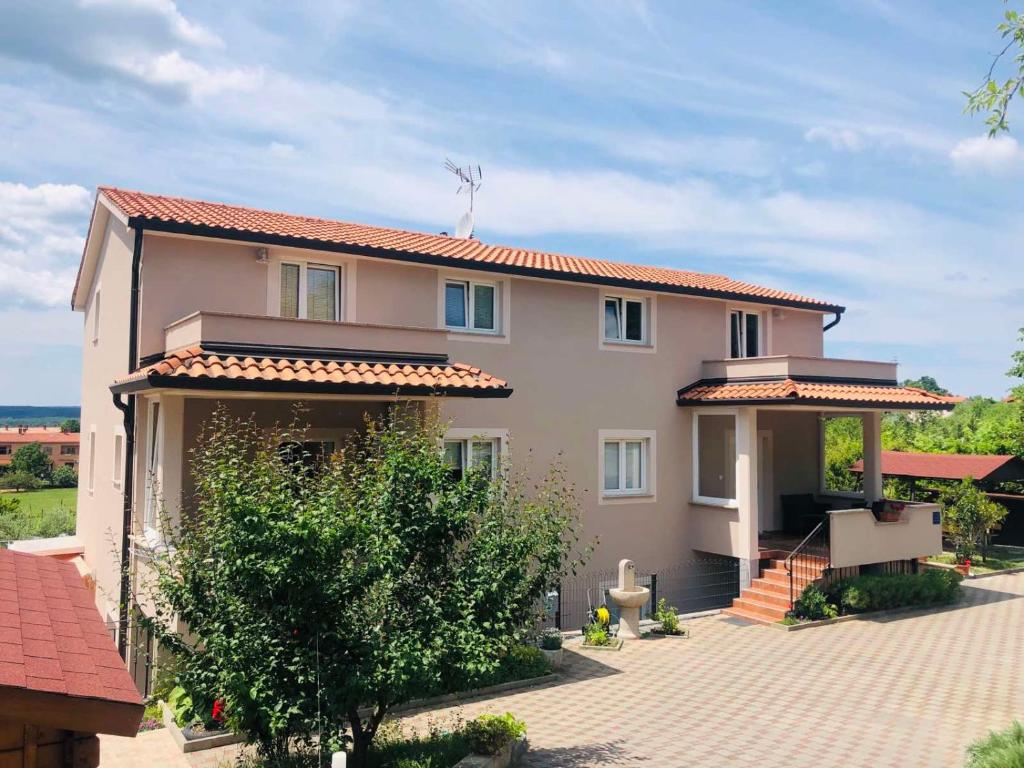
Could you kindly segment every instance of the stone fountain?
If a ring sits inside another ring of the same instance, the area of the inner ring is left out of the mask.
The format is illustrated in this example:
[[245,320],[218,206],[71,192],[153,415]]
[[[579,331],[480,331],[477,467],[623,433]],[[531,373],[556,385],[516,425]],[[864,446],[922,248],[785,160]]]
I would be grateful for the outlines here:
[[622,639],[634,639],[640,637],[640,610],[650,599],[650,592],[648,588],[636,585],[636,570],[634,562],[628,559],[622,559],[618,565],[618,586],[609,590],[611,598],[619,608],[619,622],[618,637]]

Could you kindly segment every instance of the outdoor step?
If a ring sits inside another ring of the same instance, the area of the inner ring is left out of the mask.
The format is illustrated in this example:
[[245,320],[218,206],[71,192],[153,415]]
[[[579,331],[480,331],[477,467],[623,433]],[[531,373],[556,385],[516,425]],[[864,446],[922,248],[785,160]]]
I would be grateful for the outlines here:
[[[825,566],[826,562],[824,558],[812,557],[806,557],[798,556],[792,561],[800,568],[813,568],[819,570],[823,570]],[[776,569],[786,569],[786,559],[771,559],[769,567]]]
[[784,582],[778,582],[765,579],[753,579],[750,588],[763,592],[780,595],[785,595],[788,599],[789,591],[789,586],[788,581]]
[[763,624],[771,624],[776,623],[774,620],[766,618],[754,613],[749,612],[742,608],[738,607],[731,607],[721,610],[722,614],[741,619],[752,623]]
[[[766,569],[762,574],[761,578],[777,583],[782,583],[788,586],[790,582],[790,575],[786,570],[772,569]],[[821,573],[816,574],[813,578],[806,575],[802,572],[794,574],[793,580],[795,585],[801,588],[821,578]]]
[[749,600],[764,604],[781,607],[785,610],[789,610],[791,606],[789,599],[788,591],[784,593],[762,590],[760,585],[755,581],[750,588],[742,590],[740,597]]
[[772,621],[778,621],[784,618],[786,613],[786,609],[779,606],[771,605],[740,597],[733,600],[733,608],[739,608]]

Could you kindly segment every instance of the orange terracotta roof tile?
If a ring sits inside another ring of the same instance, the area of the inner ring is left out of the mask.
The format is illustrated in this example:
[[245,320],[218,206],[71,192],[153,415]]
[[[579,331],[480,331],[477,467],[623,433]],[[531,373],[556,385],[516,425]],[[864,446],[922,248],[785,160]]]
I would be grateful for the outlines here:
[[80,433],[65,433],[52,429],[30,428],[21,433],[16,426],[8,428],[0,428],[0,444],[27,443],[37,442],[43,444],[80,444]]
[[442,358],[419,361],[388,361],[329,359],[315,359],[304,359],[262,356],[255,348],[252,354],[230,353],[191,347],[170,354],[115,382],[113,391],[134,391],[154,387],[223,388],[230,389],[279,389],[283,391],[312,393],[321,392],[365,394],[396,394],[419,395],[441,394],[474,397],[508,397],[512,391],[505,381],[470,365],[448,362]]
[[833,382],[807,381],[791,378],[770,380],[758,380],[737,382],[699,381],[680,390],[677,396],[677,404],[686,406],[755,403],[777,403],[839,405],[871,407],[875,406],[897,409],[951,409],[958,399],[934,394],[918,388],[879,384],[850,383],[839,380]]
[[[96,700],[125,705],[123,723],[108,732],[115,733],[137,728],[143,712],[142,700],[124,663],[117,654],[113,641],[76,567],[71,563],[48,557],[0,549],[0,700],[5,700],[4,688],[20,689],[27,694],[57,694],[82,698],[81,707],[96,706]],[[4,713],[16,718],[17,712]]]
[[572,256],[483,243],[479,241],[255,209],[246,207],[124,190],[112,187],[99,187],[98,191],[127,216],[130,222],[168,231],[193,231],[210,236],[229,236],[263,242],[284,238],[315,249],[318,245],[342,247],[364,254],[479,268],[558,279],[615,285],[629,285],[670,292],[731,298],[743,298],[769,304],[803,307],[821,311],[843,311],[842,307],[826,301],[730,279],[719,275]]
[[[1003,477],[1003,479],[1024,479],[1024,461],[1012,455],[988,455],[938,454],[890,451],[882,451],[881,474],[908,477],[960,480],[970,477],[976,480],[983,480],[995,472],[1011,465],[1016,465],[1007,469],[1016,469],[1016,478]],[[863,472],[863,460],[858,460],[849,468],[854,472]]]

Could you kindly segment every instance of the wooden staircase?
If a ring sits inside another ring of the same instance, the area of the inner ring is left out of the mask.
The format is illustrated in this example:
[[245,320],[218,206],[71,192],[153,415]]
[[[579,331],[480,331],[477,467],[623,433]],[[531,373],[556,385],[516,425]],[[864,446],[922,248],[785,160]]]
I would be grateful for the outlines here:
[[[784,558],[771,558],[768,567],[762,570],[761,577],[753,579],[750,587],[743,590],[738,598],[735,598],[731,607],[723,610],[725,614],[757,623],[776,623],[784,618],[787,611],[791,610],[790,595],[790,575]],[[794,594],[799,595],[806,586],[821,579],[828,562],[820,558],[798,556],[799,567],[795,569],[793,580]]]

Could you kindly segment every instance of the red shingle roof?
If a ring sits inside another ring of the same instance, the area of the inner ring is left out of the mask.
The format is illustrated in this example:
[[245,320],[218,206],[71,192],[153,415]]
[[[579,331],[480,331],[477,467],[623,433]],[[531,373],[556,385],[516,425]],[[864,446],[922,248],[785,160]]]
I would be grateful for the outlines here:
[[30,429],[20,434],[16,427],[8,429],[0,429],[0,444],[16,444],[37,442],[43,444],[80,444],[80,433],[63,433],[58,430],[40,429]]
[[139,386],[199,386],[231,381],[239,388],[263,389],[276,387],[295,392],[344,392],[348,389],[360,393],[379,390],[380,394],[441,394],[486,397],[506,397],[512,393],[506,382],[475,367],[460,363],[434,362],[383,362],[310,358],[300,359],[251,355],[219,354],[196,346],[176,352],[116,382],[114,391],[138,390]]
[[[959,480],[970,477],[976,480],[983,480],[993,473],[1011,463],[1019,464],[1022,471],[1019,476],[1024,478],[1024,462],[1014,456],[992,455],[939,454],[888,451],[882,451],[882,474],[906,477]],[[853,472],[863,472],[863,461],[859,460],[850,467]]]
[[83,700],[83,707],[98,700],[138,706],[138,717],[142,714],[141,699],[80,575],[73,564],[48,557],[0,549],[0,701],[4,701],[5,689],[22,689],[29,692],[61,694]]
[[699,381],[679,391],[677,401],[679,405],[713,405],[755,403],[788,403],[880,407],[902,409],[950,409],[959,399],[937,395],[914,387],[834,382],[808,382],[788,378],[780,380],[748,381],[738,382]]
[[246,207],[137,192],[110,187],[99,187],[99,191],[128,217],[155,229],[196,228],[210,235],[233,235],[237,239],[266,237],[292,239],[313,248],[318,243],[360,249],[367,254],[414,260],[425,257],[433,262],[464,266],[487,265],[495,271],[516,272],[551,278],[618,285],[628,284],[673,292],[726,297],[744,297],[764,303],[804,307],[821,311],[843,311],[838,305],[793,293],[754,285],[718,275],[571,256],[484,243],[480,241],[261,210]]

